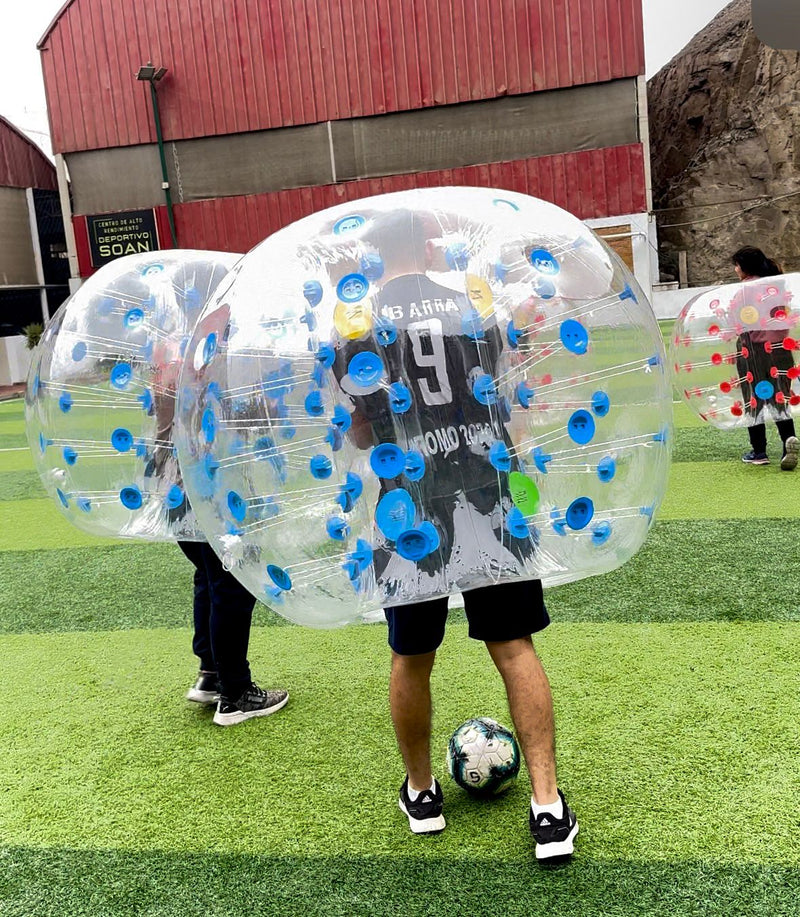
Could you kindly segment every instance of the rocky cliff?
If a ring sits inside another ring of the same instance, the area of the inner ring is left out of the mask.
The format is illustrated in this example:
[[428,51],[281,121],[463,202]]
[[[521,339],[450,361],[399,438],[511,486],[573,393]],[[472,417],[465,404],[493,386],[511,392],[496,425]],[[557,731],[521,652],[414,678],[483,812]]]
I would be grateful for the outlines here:
[[800,53],[771,50],[757,39],[750,23],[750,0],[733,0],[674,58],[648,82],[648,95],[654,202],[657,213],[662,279],[677,279],[677,251],[686,250],[690,285],[734,281],[729,255],[742,245],[757,245],[781,263],[785,270],[800,270]]

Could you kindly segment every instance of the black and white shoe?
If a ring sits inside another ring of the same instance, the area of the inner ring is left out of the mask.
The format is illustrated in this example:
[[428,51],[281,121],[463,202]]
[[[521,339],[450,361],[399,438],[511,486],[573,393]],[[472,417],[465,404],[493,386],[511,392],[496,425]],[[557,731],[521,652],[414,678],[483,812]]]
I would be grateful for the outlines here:
[[187,699],[196,703],[208,705],[215,704],[220,700],[220,690],[217,673],[215,672],[209,672],[201,670],[193,687],[189,689],[186,695]]
[[800,452],[800,440],[795,436],[789,436],[784,444],[784,453],[780,464],[781,470],[788,471],[794,471],[798,463],[798,455]]
[[575,815],[569,807],[562,792],[558,789],[558,793],[563,805],[563,813],[561,819],[556,819],[552,814],[544,812],[535,817],[531,808],[529,812],[529,825],[531,833],[536,843],[535,851],[536,859],[540,861],[557,862],[570,857],[574,850],[574,839],[579,829]]
[[443,814],[443,794],[438,781],[434,780],[434,790],[426,789],[420,793],[413,802],[408,795],[408,776],[401,787],[398,803],[400,810],[407,815],[411,831],[416,834],[435,833],[441,832],[445,828],[446,824]]
[[759,453],[752,450],[742,455],[742,462],[754,465],[769,465],[770,461],[766,453]]
[[251,718],[267,716],[281,709],[287,704],[290,695],[284,690],[263,690],[253,682],[235,701],[221,695],[213,721],[216,725],[229,726],[243,722]]

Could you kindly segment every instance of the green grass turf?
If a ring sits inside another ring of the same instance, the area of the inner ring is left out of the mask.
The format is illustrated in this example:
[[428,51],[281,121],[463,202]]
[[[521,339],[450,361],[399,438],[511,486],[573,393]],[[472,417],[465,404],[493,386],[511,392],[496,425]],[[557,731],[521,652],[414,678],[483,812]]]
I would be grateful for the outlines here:
[[[164,853],[104,851],[34,851],[16,848],[0,853],[0,868],[9,869],[19,905],[3,912],[10,917],[26,917],[30,914],[74,915],[139,914],[181,917],[186,914],[285,917],[303,912],[316,917],[455,914],[520,917],[541,913],[559,917],[674,917],[720,915],[727,917],[795,917],[799,882],[797,870],[780,866],[718,866],[703,860],[677,863],[582,860],[580,871],[532,873],[528,863],[475,863],[466,859],[437,864],[411,857],[346,857],[169,855]],[[88,876],[92,886],[75,885],[72,876]],[[307,888],[313,883],[315,900],[308,902]]]
[[379,917],[383,915],[458,915],[525,917],[539,913],[556,917],[728,917],[795,917],[800,885],[799,870],[781,865],[718,865],[707,860],[668,862],[582,859],[577,869],[537,871],[527,862],[476,862],[466,859],[432,861],[411,856],[307,856],[182,854],[147,851],[0,848],[0,867],[6,874],[8,897],[3,917],[30,917],[36,915],[83,917],[140,914],[156,917],[247,915],[254,917],[292,917],[301,913],[321,917]]
[[[673,453],[673,462],[699,462],[714,461],[737,464],[741,462],[741,456],[751,449],[746,429],[723,432],[705,424],[701,427],[681,428],[675,438],[675,447]],[[782,452],[781,443],[774,424],[767,424],[768,452],[773,462],[779,463]]]
[[22,416],[23,410],[23,398],[17,397],[0,401],[0,419],[10,416],[16,418]]
[[42,497],[46,493],[37,473],[31,470],[16,470],[14,471],[0,471],[0,502],[23,499],[33,499]]
[[[560,778],[582,822],[575,861],[566,869],[543,871],[533,865],[525,823],[527,778],[494,803],[476,803],[445,781],[448,830],[439,838],[413,838],[395,804],[402,773],[388,717],[386,630],[381,624],[321,633],[291,626],[254,628],[250,655],[257,678],[292,690],[291,706],[274,718],[225,731],[210,724],[210,714],[182,700],[197,665],[190,648],[191,567],[174,546],[91,539],[69,525],[36,485],[28,449],[0,452],[0,658],[7,661],[0,709],[0,914],[4,917],[227,915],[534,914],[628,917],[699,915],[795,915],[800,894],[796,765],[800,744],[797,680],[800,628],[800,564],[792,522],[799,479],[771,468],[745,468],[746,432],[718,432],[677,403],[675,457],[667,499],[644,548],[619,571],[547,591],[554,624],[536,639],[551,678],[557,708]],[[457,722],[481,712],[509,721],[501,684],[481,647],[467,640],[462,614],[455,612],[434,676],[435,705],[434,758],[440,771],[446,737]],[[0,404],[0,445],[24,446],[21,402]],[[285,623],[259,605],[258,625]],[[780,458],[773,424],[768,426],[774,458]]]
[[660,520],[686,519],[793,518],[797,516],[800,481],[796,475],[790,475],[780,470],[778,453],[775,464],[768,466],[751,466],[741,462],[693,462],[675,463],[670,470],[669,489],[658,516]]
[[[102,546],[38,551],[9,551],[0,553],[0,583],[14,582],[14,589],[0,590],[0,633],[101,630],[186,626],[191,617],[193,567],[175,545],[134,542],[119,544],[107,540]],[[263,605],[259,605],[255,622],[260,625],[288,624]]]
[[15,427],[15,424],[4,424],[0,429],[0,449],[7,449],[23,447],[27,447],[27,440],[24,432],[17,432],[13,430],[8,430],[8,427]]
[[[765,519],[657,522],[642,550],[622,568],[611,573],[548,590],[547,598],[553,620],[560,622],[800,621],[800,557],[795,548],[794,524]],[[108,543],[101,547],[0,553],[0,583],[14,583],[13,588],[0,590],[0,634],[186,626],[191,612],[191,566],[176,547],[164,544]],[[255,618],[256,625],[285,624],[285,620],[259,604]]]
[[[382,628],[353,628],[328,633],[291,628],[255,631],[251,656],[256,673],[293,691],[289,708],[273,718],[226,731],[212,726],[209,713],[180,700],[193,670],[188,630],[12,636],[1,641],[16,663],[0,709],[0,733],[13,736],[0,759],[0,836],[5,847],[0,912],[45,914],[47,899],[63,913],[120,913],[141,892],[153,908],[131,913],[175,914],[206,897],[203,913],[334,914],[456,913],[514,914],[783,913],[799,889],[795,760],[800,748],[800,699],[796,691],[800,625],[557,625],[536,641],[553,683],[558,719],[561,778],[583,824],[576,860],[555,874],[534,869],[525,822],[529,788],[525,777],[501,800],[479,803],[444,781],[449,828],[438,838],[415,838],[408,832],[394,796],[402,776],[385,707],[388,660]],[[502,686],[480,647],[458,625],[450,631],[433,678],[436,697],[434,756],[441,774],[446,737],[457,723],[478,711],[508,721]],[[483,876],[497,900],[480,899],[465,910],[454,890],[485,895]],[[52,716],[19,716],[19,710],[53,710]],[[69,685],[69,703],[57,703]]]
[[0,529],[0,551],[50,549],[90,545],[105,546],[116,543],[112,540],[92,536],[75,527],[62,516],[53,500],[45,495],[32,499],[23,499],[4,504],[2,508],[3,525]]
[[17,435],[25,436],[25,424],[24,417],[21,410],[15,412],[9,411],[0,414],[0,431],[4,436]]
[[27,446],[23,447],[18,447],[4,451],[0,451],[0,472],[27,470],[32,470],[34,466],[30,452]]

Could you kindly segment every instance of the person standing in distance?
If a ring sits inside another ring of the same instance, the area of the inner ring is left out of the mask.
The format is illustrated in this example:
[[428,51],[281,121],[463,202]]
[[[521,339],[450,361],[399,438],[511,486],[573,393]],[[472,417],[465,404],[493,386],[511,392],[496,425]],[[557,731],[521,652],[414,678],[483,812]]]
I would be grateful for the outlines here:
[[[762,413],[767,406],[764,400],[757,397],[757,386],[762,383],[772,387],[783,394],[786,406],[785,418],[775,421],[783,446],[781,470],[794,471],[797,466],[800,442],[796,436],[794,422],[788,414],[788,401],[792,384],[785,372],[795,366],[791,352],[784,349],[782,343],[786,332],[779,327],[755,329],[740,334],[737,340],[737,351],[741,352],[743,346],[748,350],[749,358],[737,357],[737,366],[742,379],[750,372],[753,378],[752,382],[742,381],[742,391],[746,412],[752,416]],[[739,281],[746,282],[782,274],[781,267],[758,248],[746,246],[737,250],[731,257]],[[762,422],[747,426],[751,449],[741,457],[746,464],[768,465],[766,425]],[[780,372],[774,379],[770,373],[774,367]],[[751,406],[751,398],[756,398],[756,407]],[[769,345],[769,354],[764,346]]]

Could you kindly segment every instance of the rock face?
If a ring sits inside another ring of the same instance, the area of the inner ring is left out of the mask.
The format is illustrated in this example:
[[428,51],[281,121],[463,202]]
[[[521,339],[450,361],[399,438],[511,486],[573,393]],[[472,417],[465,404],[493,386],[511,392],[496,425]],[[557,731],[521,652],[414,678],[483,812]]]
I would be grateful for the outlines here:
[[[742,245],[757,245],[787,270],[800,270],[800,53],[792,51],[777,51],[759,42],[750,23],[750,0],[733,0],[675,57],[648,82],[648,94],[654,203],[657,214],[662,280],[677,280],[678,251],[687,250],[689,284],[696,285],[735,281],[729,256]],[[691,221],[694,225],[674,226]]]

